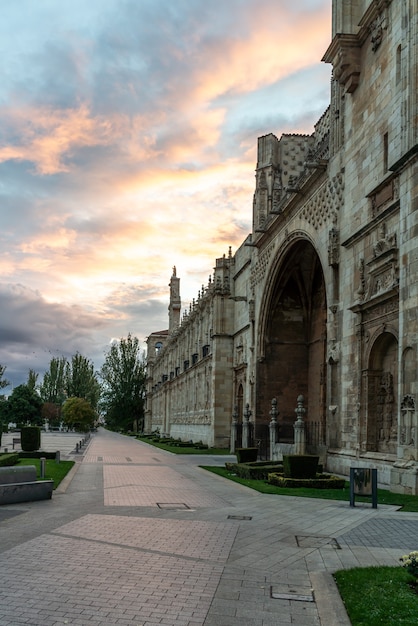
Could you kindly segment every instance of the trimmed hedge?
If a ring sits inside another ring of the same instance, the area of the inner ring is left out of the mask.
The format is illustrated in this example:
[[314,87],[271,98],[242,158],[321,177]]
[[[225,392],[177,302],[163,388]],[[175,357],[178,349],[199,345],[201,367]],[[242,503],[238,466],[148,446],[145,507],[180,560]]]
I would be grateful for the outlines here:
[[324,489],[343,489],[345,484],[345,479],[330,475],[324,474],[318,474],[315,478],[307,479],[295,479],[283,476],[282,474],[274,473],[270,473],[268,476],[268,483],[279,487],[288,488],[301,488]]
[[32,451],[28,452],[24,451],[18,452],[19,459],[20,458],[29,458],[38,459],[42,458],[51,459],[55,459],[56,457],[56,452],[51,452],[41,451],[37,450],[39,451]]
[[0,454],[0,466],[12,466],[18,463],[19,459],[19,455],[16,451],[12,453],[6,453]]
[[21,428],[21,447],[23,451],[28,452],[39,450],[41,442],[41,429],[37,426],[26,426]]
[[243,463],[256,462],[258,455],[258,448],[254,447],[247,448],[236,448],[235,452],[237,459],[237,463]]
[[319,456],[311,455],[283,455],[283,462],[284,476],[288,478],[299,479],[314,479],[318,470]]
[[227,470],[233,472],[238,476],[242,478],[257,480],[267,480],[269,473],[282,470],[282,463],[280,462],[266,461],[268,462],[242,463],[241,464],[235,463],[226,463],[225,466]]

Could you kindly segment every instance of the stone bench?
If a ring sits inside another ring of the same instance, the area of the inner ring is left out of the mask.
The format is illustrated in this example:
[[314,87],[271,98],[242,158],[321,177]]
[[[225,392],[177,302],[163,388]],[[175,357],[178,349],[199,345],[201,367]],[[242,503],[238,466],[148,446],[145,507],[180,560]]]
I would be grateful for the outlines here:
[[0,504],[9,504],[47,499],[51,499],[53,488],[53,480],[38,481],[36,474],[36,467],[32,465],[28,466],[12,466],[0,467]]

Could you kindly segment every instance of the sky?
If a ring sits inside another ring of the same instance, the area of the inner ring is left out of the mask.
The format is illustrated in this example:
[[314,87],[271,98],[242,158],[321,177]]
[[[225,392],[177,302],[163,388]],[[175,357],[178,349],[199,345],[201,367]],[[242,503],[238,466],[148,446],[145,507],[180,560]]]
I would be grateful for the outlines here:
[[0,49],[2,63],[0,89],[0,363],[7,367],[5,377],[12,383],[6,392],[27,381],[29,368],[39,373],[39,383],[53,357],[70,357],[77,352],[90,359],[99,370],[111,343],[131,333],[143,342],[150,333],[168,328],[168,283],[176,265],[184,311],[212,273],[216,258],[235,251],[250,232],[258,137],[270,133],[313,133],[315,123],[329,105],[330,67],[320,61],[331,40],[331,0],[95,0],[1,0]]

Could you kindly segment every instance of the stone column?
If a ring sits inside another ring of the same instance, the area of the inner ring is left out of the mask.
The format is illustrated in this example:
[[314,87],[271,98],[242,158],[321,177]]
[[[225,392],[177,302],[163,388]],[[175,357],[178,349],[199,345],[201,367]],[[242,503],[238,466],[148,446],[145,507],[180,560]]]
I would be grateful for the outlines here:
[[271,409],[269,413],[271,420],[269,425],[270,433],[270,460],[274,460],[274,448],[276,443],[277,431],[277,417],[279,413],[277,409],[277,399],[273,397]]
[[230,450],[231,454],[234,454],[235,452],[237,438],[238,416],[238,406],[236,405],[235,404],[234,409],[232,416],[231,432],[230,441]]
[[249,408],[249,404],[247,402],[244,412],[243,416],[242,435],[242,447],[244,448],[248,448],[249,446],[249,435],[250,425],[249,421],[252,414],[252,413]]
[[304,414],[306,413],[306,409],[303,407],[303,403],[304,399],[303,395],[299,395],[297,399],[297,407],[295,410],[297,417],[296,421],[294,424],[294,454],[302,455],[306,453],[305,425],[303,419]]

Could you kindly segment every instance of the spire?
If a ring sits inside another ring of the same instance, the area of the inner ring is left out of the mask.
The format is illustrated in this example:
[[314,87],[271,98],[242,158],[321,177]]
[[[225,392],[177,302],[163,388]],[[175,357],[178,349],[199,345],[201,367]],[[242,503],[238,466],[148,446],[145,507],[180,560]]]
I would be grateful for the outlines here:
[[169,335],[179,326],[180,320],[181,305],[180,290],[180,280],[176,274],[176,266],[173,266],[173,273],[169,284],[170,290],[170,301],[168,309],[169,311]]

